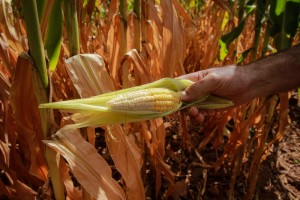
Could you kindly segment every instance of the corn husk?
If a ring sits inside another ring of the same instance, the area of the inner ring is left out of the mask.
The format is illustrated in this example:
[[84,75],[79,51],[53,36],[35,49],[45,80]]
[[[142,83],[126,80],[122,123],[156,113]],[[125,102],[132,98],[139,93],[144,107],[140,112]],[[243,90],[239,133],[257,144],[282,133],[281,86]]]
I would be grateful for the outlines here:
[[193,101],[185,103],[181,102],[178,107],[165,112],[149,111],[145,111],[141,110],[137,111],[130,110],[126,111],[114,110],[110,108],[106,103],[110,100],[128,92],[137,91],[142,89],[155,88],[166,88],[180,93],[195,82],[185,79],[180,79],[164,78],[151,83],[120,90],[103,94],[88,98],[79,99],[43,104],[38,107],[43,108],[48,108],[64,110],[66,112],[77,113],[71,117],[74,121],[78,122],[77,127],[81,127],[105,125],[119,124],[140,121],[152,119],[160,117],[164,117],[180,110],[193,106],[204,109],[215,109],[228,107],[234,104],[230,101],[211,95],[202,96]]

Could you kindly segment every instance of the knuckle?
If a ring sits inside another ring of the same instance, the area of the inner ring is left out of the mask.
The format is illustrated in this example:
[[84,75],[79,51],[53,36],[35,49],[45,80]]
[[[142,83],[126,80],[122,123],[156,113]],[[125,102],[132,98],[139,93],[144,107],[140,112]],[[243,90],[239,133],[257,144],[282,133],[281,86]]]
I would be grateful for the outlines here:
[[209,76],[207,78],[211,79],[210,80],[210,81],[217,82],[220,80],[220,75],[214,72],[211,73],[207,75]]

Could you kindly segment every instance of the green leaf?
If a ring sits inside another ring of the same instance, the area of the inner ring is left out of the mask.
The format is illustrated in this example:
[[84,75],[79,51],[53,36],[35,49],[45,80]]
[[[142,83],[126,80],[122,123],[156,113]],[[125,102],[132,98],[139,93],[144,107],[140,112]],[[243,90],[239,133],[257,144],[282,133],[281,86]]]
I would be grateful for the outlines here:
[[297,31],[299,21],[300,7],[300,0],[277,0],[275,1],[271,1],[270,11],[270,15],[271,29],[270,34],[274,39],[277,50],[282,50],[287,48],[291,46],[292,45],[292,41]]
[[275,12],[276,16],[279,16],[284,12],[285,8],[286,0],[277,0],[276,3]]
[[248,6],[246,10],[246,14],[245,18],[241,20],[241,21],[238,25],[238,26],[234,28],[231,32],[227,33],[221,37],[221,40],[219,40],[220,49],[219,54],[219,60],[224,60],[228,53],[228,49],[230,44],[237,38],[238,38],[241,33],[242,33],[245,23],[245,21],[249,15],[253,13],[254,9],[255,10],[253,6]]
[[58,62],[60,53],[62,38],[62,24],[63,20],[62,11],[62,0],[55,0],[49,19],[46,36],[45,44],[45,48],[47,51],[48,57],[50,61],[49,69],[53,71],[55,69]]
[[228,49],[230,44],[242,33],[245,24],[245,20],[242,20],[241,23],[240,22],[236,28],[235,28],[230,32],[222,36],[220,42],[219,40],[220,47],[220,51],[219,58],[220,60],[224,60],[228,53]]
[[292,1],[287,1],[286,6],[285,23],[285,27],[284,27],[287,34],[289,34],[293,37],[294,37],[297,31],[299,19],[300,11],[300,0],[296,0]]
[[46,4],[46,0],[36,0],[38,15],[40,23],[41,21],[41,20],[43,16]]
[[79,32],[78,20],[77,13],[77,3],[79,3],[75,0],[64,0],[64,12],[67,30],[67,35],[69,43],[69,50],[71,57],[80,53],[80,49]]

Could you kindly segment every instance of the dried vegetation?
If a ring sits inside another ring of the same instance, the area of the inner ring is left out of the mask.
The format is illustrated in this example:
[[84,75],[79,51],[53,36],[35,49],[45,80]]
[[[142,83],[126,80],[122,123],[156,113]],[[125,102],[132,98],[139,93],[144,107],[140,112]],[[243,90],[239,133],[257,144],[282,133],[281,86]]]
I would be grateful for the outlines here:
[[[38,103],[89,97],[103,93],[146,83],[165,77],[174,77],[187,73],[216,66],[241,63],[246,64],[266,54],[272,53],[272,49],[265,50],[265,40],[261,40],[256,44],[256,16],[253,12],[246,16],[246,9],[239,9],[238,1],[229,4],[225,1],[215,0],[204,1],[202,7],[172,0],[154,1],[134,1],[133,10],[127,11],[126,1],[77,1],[78,33],[79,50],[72,41],[67,17],[64,18],[58,59],[53,61],[48,54],[48,62],[58,62],[54,69],[49,70],[50,87],[44,88],[31,56],[35,49],[30,49],[27,43],[27,30],[20,11],[21,5],[19,1],[0,0],[0,59],[0,106],[0,199],[59,199],[63,198],[76,199],[165,199],[169,198],[198,199],[225,195],[227,199],[241,198],[250,199],[257,194],[255,190],[261,163],[268,156],[271,149],[282,139],[288,120],[288,93],[255,100],[232,110],[211,114],[202,125],[193,125],[184,111],[164,118],[127,124],[75,130],[67,130],[65,125],[87,120],[55,110],[44,113],[38,109]],[[220,60],[220,41],[222,36],[238,27],[243,18],[244,24],[238,37],[228,45],[228,51],[224,59]],[[294,172],[281,181],[282,185],[289,181],[291,176],[298,177],[298,185],[290,189],[293,196],[299,196],[299,175],[293,168],[294,164],[278,161],[277,165]],[[41,34],[44,42],[51,9],[56,1],[46,1],[46,9],[41,19]],[[268,38],[268,24],[264,21],[259,32],[259,38]],[[287,155],[280,150],[278,157],[289,156],[289,160],[300,161],[293,154]],[[266,44],[274,46],[272,37]],[[297,33],[293,42],[299,41]],[[240,16],[239,10],[245,10]],[[51,51],[46,48],[46,55]],[[65,7],[68,1],[64,1]]]

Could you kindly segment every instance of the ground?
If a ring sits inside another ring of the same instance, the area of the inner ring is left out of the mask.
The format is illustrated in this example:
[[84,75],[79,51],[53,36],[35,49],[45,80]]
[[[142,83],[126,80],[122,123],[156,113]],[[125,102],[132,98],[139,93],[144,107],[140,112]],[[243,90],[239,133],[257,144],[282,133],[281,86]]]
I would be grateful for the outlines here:
[[[286,128],[283,139],[279,142],[272,146],[267,157],[261,164],[257,181],[254,199],[274,199],[283,200],[288,199],[293,200],[300,199],[300,109],[297,95],[293,95],[290,99],[289,104],[289,111],[290,125]],[[178,135],[172,135],[166,138],[166,161],[170,166],[172,170],[176,173],[176,182],[175,187],[177,190],[177,194],[175,193],[168,199],[228,199],[228,194],[230,182],[230,173],[224,168],[216,172],[212,169],[205,169],[205,166],[199,166],[199,157],[191,150],[182,148],[181,139]],[[234,192],[234,199],[245,199],[246,192],[245,173],[241,172],[236,181]],[[212,151],[208,149],[206,153],[201,153],[206,160],[215,156],[218,152]],[[167,183],[166,188],[163,184],[159,197],[166,195]],[[148,193],[149,199],[155,199],[154,190]],[[204,184],[204,179],[206,179],[206,188],[201,188]],[[168,148],[173,149],[168,152]],[[153,180],[152,184],[156,183]]]

